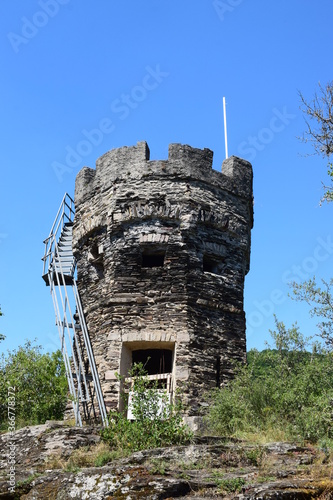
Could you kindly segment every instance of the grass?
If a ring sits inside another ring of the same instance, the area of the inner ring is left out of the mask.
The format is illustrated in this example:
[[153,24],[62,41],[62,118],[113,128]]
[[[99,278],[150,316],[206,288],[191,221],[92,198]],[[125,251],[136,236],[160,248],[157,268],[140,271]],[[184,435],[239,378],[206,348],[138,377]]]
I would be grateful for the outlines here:
[[151,465],[150,470],[151,474],[156,475],[165,475],[167,470],[169,469],[169,464],[165,461],[164,460],[152,459],[150,462]]
[[289,442],[289,437],[286,432],[280,429],[274,428],[273,427],[265,430],[256,432],[252,431],[236,431],[231,437],[240,441],[245,442],[244,441],[250,444],[258,445],[258,446],[267,444],[273,442]]
[[16,485],[17,487],[21,487],[27,485],[28,485],[34,480],[40,476],[42,475],[39,473],[33,473],[35,474],[31,474],[28,478],[24,479],[26,480],[18,481]]
[[75,450],[69,458],[65,459],[58,455],[53,455],[45,462],[44,469],[61,469],[70,472],[76,472],[82,468],[89,467],[100,467],[116,459],[122,457],[118,451],[111,450],[107,444],[102,442],[96,445],[88,447],[82,447]]
[[241,478],[231,478],[229,479],[216,479],[216,483],[221,493],[223,492],[230,493],[240,493],[243,487],[246,483],[245,479]]

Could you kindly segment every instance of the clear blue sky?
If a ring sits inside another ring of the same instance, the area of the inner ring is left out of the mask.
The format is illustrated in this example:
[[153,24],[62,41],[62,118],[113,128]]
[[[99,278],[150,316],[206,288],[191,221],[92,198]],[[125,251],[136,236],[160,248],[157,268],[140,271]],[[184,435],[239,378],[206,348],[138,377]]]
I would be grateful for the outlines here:
[[[333,7],[331,0],[282,0],[278,1],[256,0],[148,0],[144,1],[72,0],[17,0],[2,3],[0,21],[1,76],[0,81],[1,118],[0,237],[0,304],[5,315],[0,320],[0,332],[8,337],[0,345],[1,350],[14,349],[26,339],[36,339],[49,351],[59,347],[51,297],[41,277],[42,270],[43,240],[47,236],[64,192],[73,194],[76,173],[85,165],[93,167],[97,158],[109,149],[147,140],[153,159],[166,158],[169,143],[176,142],[214,150],[214,168],[220,170],[224,155],[222,99],[226,95],[228,123],[229,152],[252,161],[254,172],[255,222],[252,234],[251,268],[245,282],[245,306],[248,323],[247,347],[263,348],[274,322],[274,313],[289,326],[296,320],[306,335],[315,331],[306,309],[288,299],[287,281],[293,278],[328,277],[332,275],[333,249],[332,206],[318,207],[322,191],[321,181],[326,181],[326,160],[315,156],[303,156],[311,150],[296,139],[304,130],[303,116],[299,108],[298,89],[309,99],[316,90],[319,81],[324,84],[332,79],[332,29]],[[100,134],[90,135],[93,129],[101,129]]]

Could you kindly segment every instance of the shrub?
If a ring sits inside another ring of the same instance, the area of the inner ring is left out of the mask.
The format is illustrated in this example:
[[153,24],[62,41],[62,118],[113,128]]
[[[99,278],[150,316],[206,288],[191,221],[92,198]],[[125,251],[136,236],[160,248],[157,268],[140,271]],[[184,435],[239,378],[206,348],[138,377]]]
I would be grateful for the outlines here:
[[132,401],[132,412],[135,419],[132,421],[127,419],[128,402],[125,406],[125,412],[112,411],[109,415],[109,426],[102,431],[102,438],[109,443],[112,448],[122,449],[124,453],[159,447],[184,444],[191,439],[192,434],[187,425],[183,424],[182,413],[182,407],[180,403],[170,403],[167,394],[159,390],[157,381],[152,383],[148,378],[142,364],[138,362],[130,372],[130,376],[134,378],[133,394]]
[[333,365],[332,353],[316,348],[312,352],[306,351],[306,343],[296,326],[287,330],[283,324],[276,320],[277,332],[271,332],[275,342],[275,349],[270,348],[260,352],[254,350],[249,352],[247,366],[238,367],[236,378],[224,388],[210,393],[211,408],[207,417],[208,426],[212,432],[222,435],[237,436],[248,433],[284,436],[288,439],[305,440],[315,442],[321,439],[333,439],[332,419],[333,413]]

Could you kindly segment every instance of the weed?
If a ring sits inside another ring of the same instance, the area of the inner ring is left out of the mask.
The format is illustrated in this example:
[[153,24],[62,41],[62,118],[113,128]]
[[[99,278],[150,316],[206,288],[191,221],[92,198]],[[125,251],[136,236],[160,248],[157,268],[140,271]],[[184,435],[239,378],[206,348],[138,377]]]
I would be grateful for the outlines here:
[[97,455],[94,461],[94,466],[97,467],[101,467],[108,463],[108,462],[112,461],[117,458],[118,458],[118,453],[112,450],[106,450],[108,451],[103,451]]
[[250,462],[252,464],[256,466],[260,466],[262,463],[263,459],[265,455],[265,451],[263,447],[259,445],[260,446],[257,446],[252,449],[245,451],[245,455],[246,457]]
[[177,476],[179,479],[190,480],[190,476],[184,472],[181,472],[177,474]]
[[151,465],[150,472],[154,475],[164,475],[166,474],[167,466],[167,462],[158,460],[157,459],[153,459],[152,461],[151,459]]
[[260,484],[263,483],[274,481],[276,481],[276,477],[274,476],[259,476],[256,478],[256,482]]
[[75,465],[69,460],[67,464],[63,470],[66,472],[75,473],[79,472],[82,469],[76,465]]
[[28,478],[24,479],[26,480],[18,481],[16,487],[25,486],[30,484],[38,477],[42,475],[39,473],[35,473],[33,474],[31,474]]
[[233,478],[229,479],[224,479],[216,480],[217,485],[219,488],[221,492],[233,493],[240,492],[245,484],[246,484],[246,481],[242,478]]

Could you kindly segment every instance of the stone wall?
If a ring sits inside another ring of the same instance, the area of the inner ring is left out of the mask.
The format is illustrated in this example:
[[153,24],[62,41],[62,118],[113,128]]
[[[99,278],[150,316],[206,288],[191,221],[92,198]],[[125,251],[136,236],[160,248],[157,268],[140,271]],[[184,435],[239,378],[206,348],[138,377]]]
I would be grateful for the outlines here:
[[233,156],[223,162],[222,173],[212,169],[212,151],[178,144],[170,144],[168,160],[149,161],[149,147],[144,141],[135,146],[111,150],[97,160],[96,169],[84,167],[76,177],[75,196],[76,212],[73,231],[73,248],[77,261],[79,290],[107,408],[120,406],[119,385],[116,374],[126,375],[136,354],[156,353],[165,364],[159,370],[172,372],[173,387],[180,387],[188,416],[197,415],[203,391],[221,384],[232,376],[234,362],[244,360],[246,348],[243,300],[244,278],[249,269],[250,245],[250,233],[253,223],[252,168],[248,162]]

